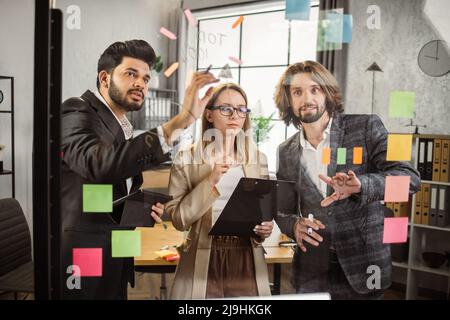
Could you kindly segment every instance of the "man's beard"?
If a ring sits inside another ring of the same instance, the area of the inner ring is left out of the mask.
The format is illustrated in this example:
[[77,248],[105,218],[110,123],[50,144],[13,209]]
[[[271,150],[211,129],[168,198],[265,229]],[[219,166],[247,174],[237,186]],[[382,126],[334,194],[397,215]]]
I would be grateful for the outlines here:
[[309,113],[305,115],[302,115],[302,111],[300,107],[299,113],[299,116],[297,117],[301,123],[313,123],[319,120],[325,112],[326,110],[325,106],[324,106],[321,108],[317,107],[316,112],[314,113]]
[[[145,100],[143,99],[142,103],[134,102],[127,102],[127,94],[128,92],[124,94],[122,93],[118,86],[116,86],[112,78],[111,77],[111,81],[110,86],[108,90],[108,93],[112,101],[118,105],[120,107],[127,112],[136,111],[140,110],[144,104]],[[129,90],[129,92],[134,91],[139,91],[137,90]]]

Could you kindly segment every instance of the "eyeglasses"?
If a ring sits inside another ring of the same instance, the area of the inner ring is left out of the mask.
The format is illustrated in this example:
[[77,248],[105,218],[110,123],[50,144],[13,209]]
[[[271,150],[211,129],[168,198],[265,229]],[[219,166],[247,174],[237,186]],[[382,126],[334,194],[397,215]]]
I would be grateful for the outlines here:
[[228,117],[233,115],[236,110],[238,116],[242,118],[245,118],[247,114],[251,112],[251,110],[246,107],[240,107],[236,108],[229,106],[224,106],[226,105],[222,106],[212,106],[207,108],[210,110],[219,110],[222,115],[224,116],[228,116]]

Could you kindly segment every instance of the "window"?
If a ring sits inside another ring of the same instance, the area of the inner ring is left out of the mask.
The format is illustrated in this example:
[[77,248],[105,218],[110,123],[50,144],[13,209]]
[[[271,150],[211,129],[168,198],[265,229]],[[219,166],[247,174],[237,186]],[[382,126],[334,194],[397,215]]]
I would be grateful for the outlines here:
[[[267,155],[270,172],[274,173],[276,169],[276,152],[278,145],[293,135],[297,130],[292,125],[288,127],[279,119],[273,98],[276,86],[283,71],[292,63],[304,60],[316,60],[317,24],[319,13],[318,5],[314,5],[311,9],[311,17],[309,21],[291,21],[285,20],[284,6],[271,9],[260,7],[255,11],[244,14],[239,13],[235,14],[229,13],[220,15],[216,12],[214,17],[199,17],[199,21],[197,37],[197,70],[201,71],[212,65],[211,71],[216,77],[227,62],[229,64],[233,77],[232,79],[221,79],[221,82],[235,82],[241,85],[248,95],[249,106],[253,111],[258,105],[259,115],[252,112],[252,116],[260,115],[269,116],[273,113],[273,127],[268,138],[259,144],[260,150]],[[240,15],[244,16],[243,22],[234,29],[230,28]],[[240,59],[243,63],[239,65],[229,60],[230,56]]]

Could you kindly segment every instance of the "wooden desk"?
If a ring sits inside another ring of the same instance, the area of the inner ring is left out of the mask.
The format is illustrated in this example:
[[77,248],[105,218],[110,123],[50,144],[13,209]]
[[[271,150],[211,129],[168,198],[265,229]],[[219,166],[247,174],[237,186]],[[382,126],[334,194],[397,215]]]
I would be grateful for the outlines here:
[[[154,252],[167,245],[171,248],[168,249],[174,250],[174,246],[181,244],[184,237],[182,232],[176,230],[170,221],[165,221],[167,228],[166,230],[162,224],[157,224],[152,228],[135,228],[141,231],[142,239],[142,253],[140,257],[135,257],[134,261],[137,271],[162,273],[163,276],[166,270],[173,273],[178,261],[169,262],[157,256]],[[280,294],[281,276],[281,264],[286,263],[291,263],[293,255],[293,249],[286,247],[279,247],[277,242],[288,239],[284,235],[277,233],[264,242],[265,255],[265,259],[268,264],[274,264],[274,283],[273,294]],[[165,289],[165,278],[162,278],[162,282],[161,289]]]

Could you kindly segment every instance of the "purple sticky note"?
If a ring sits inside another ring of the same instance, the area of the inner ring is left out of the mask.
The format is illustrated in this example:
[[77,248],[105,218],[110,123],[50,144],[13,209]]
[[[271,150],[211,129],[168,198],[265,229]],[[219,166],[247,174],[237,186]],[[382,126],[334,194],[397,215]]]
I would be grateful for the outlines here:
[[385,191],[384,202],[408,202],[409,194],[410,176],[386,176],[385,185]]
[[407,241],[408,223],[408,217],[396,217],[392,218],[384,218],[384,224],[383,243],[387,244],[390,243],[404,243]]
[[79,266],[80,270],[80,277],[102,277],[102,248],[73,248],[73,265]]

